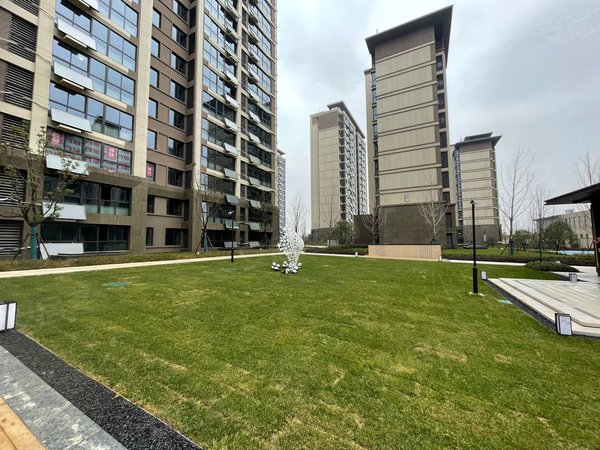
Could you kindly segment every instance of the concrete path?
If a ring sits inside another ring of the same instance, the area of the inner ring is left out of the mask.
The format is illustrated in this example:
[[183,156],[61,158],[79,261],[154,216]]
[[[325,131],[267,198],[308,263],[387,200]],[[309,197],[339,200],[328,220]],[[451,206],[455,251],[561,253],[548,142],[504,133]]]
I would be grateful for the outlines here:
[[[208,257],[175,260],[153,261],[127,263],[111,264],[54,268],[9,271],[5,272],[0,272],[0,279],[8,278],[68,273],[85,272],[103,270],[108,270],[126,268],[134,268],[152,266],[198,263],[214,261],[229,260],[231,256]],[[275,253],[268,253],[244,255],[235,255],[234,259],[250,258],[268,256],[282,256],[280,252]]]
[[[95,423],[2,347],[0,345],[0,396],[5,402],[19,417],[41,444],[48,450],[85,449],[103,450],[122,449],[125,448]],[[2,413],[0,420],[5,417]]]

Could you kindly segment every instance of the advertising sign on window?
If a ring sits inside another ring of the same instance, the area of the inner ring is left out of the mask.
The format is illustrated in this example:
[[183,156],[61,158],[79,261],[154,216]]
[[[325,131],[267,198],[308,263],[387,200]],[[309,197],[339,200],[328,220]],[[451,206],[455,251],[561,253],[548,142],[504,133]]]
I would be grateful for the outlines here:
[[84,155],[87,157],[93,158],[99,160],[101,156],[101,143],[99,142],[87,139],[85,142],[84,149]]
[[65,152],[80,155],[82,154],[83,143],[83,139],[81,137],[69,135],[66,135],[64,139],[64,148]]
[[64,141],[64,134],[60,132],[54,130],[50,130],[50,135],[49,146],[54,148],[63,149]]
[[117,148],[112,146],[106,145],[106,143],[103,147],[104,150],[103,155],[103,160],[106,161],[112,161],[117,162]]
[[148,163],[146,169],[146,178],[152,180],[154,180],[155,172],[155,168],[154,164],[152,164]]

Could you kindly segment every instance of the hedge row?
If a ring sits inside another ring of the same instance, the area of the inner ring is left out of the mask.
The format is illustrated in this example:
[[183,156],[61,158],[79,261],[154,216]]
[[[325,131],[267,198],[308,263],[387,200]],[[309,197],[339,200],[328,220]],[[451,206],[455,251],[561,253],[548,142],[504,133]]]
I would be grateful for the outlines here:
[[[580,255],[576,257],[568,255],[557,255],[556,257],[550,258],[543,258],[542,261],[549,262],[554,262],[558,261],[563,264],[570,265],[591,266],[595,266],[595,260],[593,255],[588,255],[584,256]],[[498,262],[504,262],[527,263],[536,261],[540,261],[539,257],[525,256],[510,256],[488,255],[481,255],[478,259],[487,261]],[[472,255],[443,255],[444,258],[451,260],[472,260]]]

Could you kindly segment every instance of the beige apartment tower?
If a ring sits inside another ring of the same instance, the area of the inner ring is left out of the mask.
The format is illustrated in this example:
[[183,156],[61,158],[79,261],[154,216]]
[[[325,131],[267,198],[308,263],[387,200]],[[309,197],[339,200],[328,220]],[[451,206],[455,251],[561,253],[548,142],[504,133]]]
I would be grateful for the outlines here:
[[[0,1],[0,69],[0,132],[2,140],[8,140],[12,126],[29,121],[32,145],[41,126],[49,129],[49,153],[84,162],[89,172],[61,202],[67,206],[56,220],[41,225],[41,235],[46,243],[82,243],[85,254],[112,251],[137,253],[194,250],[202,240],[202,219],[208,212],[207,241],[213,247],[268,245],[278,238],[276,109],[277,41],[276,0],[82,0]],[[0,219],[0,248],[16,248],[29,229],[18,217],[4,218]],[[46,180],[51,185],[56,169],[48,160]],[[210,202],[202,202],[199,193],[210,195]],[[0,200],[4,212],[14,206]]]
[[429,204],[441,217],[436,241],[449,248],[456,244],[454,167],[449,162],[449,137],[446,80],[446,72],[452,13],[451,6],[367,38],[366,42],[372,58],[372,67],[365,71],[367,110],[367,136],[369,171],[369,190],[371,210],[379,207],[382,218],[378,240],[383,244],[422,244],[431,242],[431,226],[419,211],[419,204]]
[[327,111],[314,114],[310,116],[311,160],[311,225],[313,236],[317,239],[327,239],[329,233],[339,220],[353,222],[355,215],[367,214],[368,208],[365,136],[348,109],[342,101],[327,105]]
[[495,243],[502,240],[499,213],[495,148],[501,136],[492,136],[492,132],[465,137],[462,141],[455,144],[453,156],[456,174],[457,194],[458,240],[459,244],[473,243],[472,218],[472,212],[471,199],[477,202],[475,209],[475,222],[476,244],[484,244]]

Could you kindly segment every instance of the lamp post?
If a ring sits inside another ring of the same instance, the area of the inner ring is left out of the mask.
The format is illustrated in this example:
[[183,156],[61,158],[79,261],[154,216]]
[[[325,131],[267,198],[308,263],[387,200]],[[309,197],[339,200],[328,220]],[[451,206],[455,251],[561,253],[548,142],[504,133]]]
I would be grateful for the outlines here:
[[472,209],[472,234],[473,256],[473,293],[476,294],[478,293],[478,272],[477,268],[476,247],[476,238],[475,215],[475,207],[477,203],[474,198],[470,201]]
[[231,234],[231,261],[233,264],[234,260],[234,249],[235,233],[234,222],[235,210],[231,210],[228,214],[230,217],[231,222],[230,223],[232,236]]

